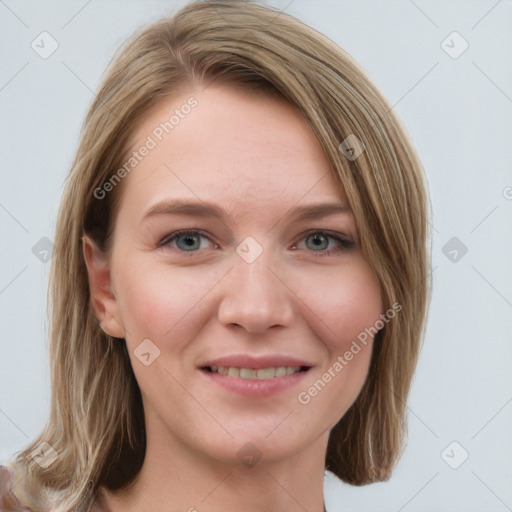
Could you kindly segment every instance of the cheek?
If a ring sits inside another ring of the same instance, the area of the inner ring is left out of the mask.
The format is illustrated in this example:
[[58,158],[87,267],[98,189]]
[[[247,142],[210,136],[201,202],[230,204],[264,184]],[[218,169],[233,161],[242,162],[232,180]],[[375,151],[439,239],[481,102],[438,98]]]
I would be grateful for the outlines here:
[[[195,267],[178,269],[157,261],[149,263],[141,258],[139,262],[135,258],[131,261],[126,260],[117,267],[116,279],[118,284],[116,288],[120,314],[127,332],[127,342],[136,344],[146,337],[160,343],[175,328],[179,330],[185,324],[191,327],[191,318],[195,316],[201,311],[203,299],[219,280],[219,276],[210,272],[202,272]],[[201,278],[196,278],[200,272]]]
[[318,326],[319,336],[332,353],[348,350],[352,341],[367,329],[374,326],[382,312],[382,303],[379,284],[377,280],[367,263],[362,260],[357,260],[346,266],[333,271],[315,275],[314,280],[307,280],[305,289],[303,302],[307,304],[315,315],[310,315],[312,324]]
[[312,407],[318,417],[333,427],[353,404],[361,390],[367,377],[373,348],[373,337],[376,333],[375,326],[382,312],[382,303],[379,284],[368,265],[361,260],[324,276],[316,276],[314,284],[311,282],[304,300],[315,314],[309,314],[309,324],[314,328],[317,338],[322,341],[324,356],[321,367],[312,375],[310,380],[297,396],[298,401],[301,405]]

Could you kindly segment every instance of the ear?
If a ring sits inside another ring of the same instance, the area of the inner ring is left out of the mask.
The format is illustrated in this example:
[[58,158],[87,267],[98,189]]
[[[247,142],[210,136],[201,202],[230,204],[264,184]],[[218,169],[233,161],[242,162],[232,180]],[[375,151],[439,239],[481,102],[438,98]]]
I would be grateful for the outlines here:
[[107,257],[86,234],[82,238],[83,253],[87,269],[90,290],[91,304],[103,330],[107,334],[113,337],[120,338],[124,338],[125,332],[123,324],[119,314],[117,300],[113,291],[111,279],[110,264]]

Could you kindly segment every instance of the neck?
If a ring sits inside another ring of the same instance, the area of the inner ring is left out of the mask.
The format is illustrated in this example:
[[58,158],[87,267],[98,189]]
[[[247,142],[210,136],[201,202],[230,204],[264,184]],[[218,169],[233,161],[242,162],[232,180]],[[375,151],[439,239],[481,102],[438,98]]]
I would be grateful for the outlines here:
[[127,487],[118,491],[103,491],[102,504],[110,512],[151,512],[155,510],[165,510],[169,512],[201,512],[205,510],[212,512],[260,512],[264,510],[279,510],[283,512],[295,512],[299,510],[324,512],[323,488],[325,456],[328,438],[328,432],[300,452],[284,459],[264,462],[264,458],[251,467],[236,461],[221,461],[206,456],[179,442],[175,435],[167,433],[166,442],[151,443],[151,439],[163,439],[148,431],[146,453],[143,465],[135,480]]

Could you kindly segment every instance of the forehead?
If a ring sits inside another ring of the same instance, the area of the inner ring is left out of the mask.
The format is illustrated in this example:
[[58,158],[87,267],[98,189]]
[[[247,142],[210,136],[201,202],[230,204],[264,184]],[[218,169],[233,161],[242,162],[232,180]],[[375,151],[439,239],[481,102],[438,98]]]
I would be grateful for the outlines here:
[[[151,205],[163,200],[184,197],[228,203],[233,210],[243,212],[278,206],[287,207],[300,201],[343,200],[343,193],[333,177],[331,167],[318,140],[297,109],[283,101],[265,94],[239,90],[226,86],[212,85],[203,89],[194,89],[163,100],[150,110],[137,127],[131,139],[130,154],[136,151],[139,159],[125,179],[121,208],[123,203],[131,205],[131,209],[147,210]],[[142,146],[151,147],[142,158],[139,150]]]

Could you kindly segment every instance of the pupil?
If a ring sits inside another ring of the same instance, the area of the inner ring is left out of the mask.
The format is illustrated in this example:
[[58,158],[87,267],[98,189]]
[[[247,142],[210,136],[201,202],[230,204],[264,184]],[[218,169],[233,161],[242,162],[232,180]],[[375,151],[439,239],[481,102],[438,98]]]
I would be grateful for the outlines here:
[[[319,235],[317,234],[312,236],[313,241],[314,245],[318,248],[319,247],[324,243],[325,243],[326,239],[327,238],[322,235]],[[324,248],[326,248],[325,246]]]
[[180,238],[184,241],[184,245],[188,248],[193,248],[197,241],[197,237],[190,235],[185,235]]

